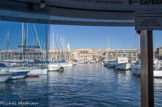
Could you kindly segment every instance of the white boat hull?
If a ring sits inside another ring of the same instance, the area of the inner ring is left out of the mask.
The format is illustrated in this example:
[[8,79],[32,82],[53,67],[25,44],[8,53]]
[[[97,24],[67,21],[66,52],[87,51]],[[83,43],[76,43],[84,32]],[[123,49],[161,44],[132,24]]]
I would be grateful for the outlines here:
[[38,68],[31,68],[29,73],[27,73],[32,75],[33,74],[43,75],[47,74],[47,70],[48,71],[45,67],[44,69]]
[[[138,66],[132,67],[131,71],[132,73],[133,74],[139,76],[141,75],[140,70],[141,70],[140,66],[137,67]],[[154,70],[153,73],[153,77],[156,78],[162,78],[162,70]]]
[[48,66],[48,70],[51,71],[58,71],[61,67],[61,65],[57,64],[49,64]]
[[0,77],[0,82],[4,82],[10,78],[11,74],[10,73],[6,73],[2,74],[1,72]]
[[74,65],[70,63],[61,63],[61,66],[64,67],[72,67]]
[[129,70],[131,66],[129,63],[120,63],[122,64],[117,64],[115,65],[115,69],[122,70]]
[[162,76],[162,70],[154,70],[154,78],[161,78]]

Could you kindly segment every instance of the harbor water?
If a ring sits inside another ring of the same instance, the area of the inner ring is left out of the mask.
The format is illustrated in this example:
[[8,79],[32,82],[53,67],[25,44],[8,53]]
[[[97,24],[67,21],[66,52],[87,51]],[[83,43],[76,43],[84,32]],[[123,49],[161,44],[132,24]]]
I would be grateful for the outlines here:
[[[71,68],[65,68],[63,72],[48,72],[48,75],[43,75],[38,78],[28,78],[10,81],[4,83],[0,83],[0,106],[4,105],[4,104],[8,105],[23,106],[28,106],[30,105],[38,107],[48,107],[46,106],[53,107],[140,107],[141,103],[141,96],[140,78],[132,75],[130,71],[123,71],[108,69],[104,67],[99,64],[81,64],[75,66]],[[155,106],[158,107],[162,106],[162,79],[154,79]]]

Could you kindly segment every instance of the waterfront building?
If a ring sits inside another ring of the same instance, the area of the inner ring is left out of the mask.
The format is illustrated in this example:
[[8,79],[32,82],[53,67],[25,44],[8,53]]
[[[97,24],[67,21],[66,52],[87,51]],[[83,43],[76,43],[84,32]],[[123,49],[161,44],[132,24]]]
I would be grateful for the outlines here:
[[[87,62],[91,61],[95,61],[97,62],[102,60],[106,58],[108,55],[108,59],[111,60],[115,60],[119,57],[126,57],[130,60],[128,61],[134,61],[138,60],[138,56],[139,50],[133,49],[86,49],[78,48],[76,49],[71,49],[73,50],[66,49],[68,50],[64,49],[60,50],[56,49],[49,49],[47,55],[48,53],[48,59],[50,62],[53,57],[55,61],[56,60],[61,60],[65,59],[66,60],[79,61],[83,61]],[[25,50],[25,51],[23,54],[21,50],[4,50],[0,51],[0,60],[18,60],[22,57],[20,56],[23,55],[22,59],[35,60],[45,60],[46,53],[45,50],[35,49],[27,49],[29,50]],[[106,55],[107,53],[107,56]]]
[[160,59],[158,60],[162,60],[162,47],[157,47],[159,48],[156,48],[155,54],[155,58]]
[[139,50],[135,49],[112,49],[108,51],[108,56],[109,60],[115,60],[119,57],[127,57],[129,61],[134,61],[138,60],[138,58]]
[[71,51],[68,49],[60,49],[62,50],[56,49],[49,49],[48,54],[48,59],[50,62],[53,57],[55,61],[56,60],[72,60],[71,57]]
[[[95,60],[96,61],[100,61],[104,59],[106,59],[106,57],[108,57],[109,60],[115,60],[119,57],[126,57],[130,60],[128,61],[134,61],[138,60],[138,58],[139,50],[135,49],[73,49],[72,52],[72,59],[76,61],[82,60],[87,61]],[[107,56],[106,55],[107,53]]]
[[74,49],[72,52],[72,59],[75,61],[79,61],[88,62],[93,60],[93,58],[92,49]]

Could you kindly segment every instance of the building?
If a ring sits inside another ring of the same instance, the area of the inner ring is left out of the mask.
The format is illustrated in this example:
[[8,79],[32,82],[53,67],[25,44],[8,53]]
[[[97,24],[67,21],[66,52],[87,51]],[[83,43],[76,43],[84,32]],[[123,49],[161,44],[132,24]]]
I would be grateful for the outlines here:
[[88,62],[93,60],[93,56],[92,51],[91,49],[74,49],[72,52],[72,59],[75,61],[79,61]]
[[84,60],[85,61],[90,61],[94,60],[96,61],[100,61],[104,59],[115,60],[119,57],[128,57],[129,61],[134,61],[138,60],[138,58],[139,50],[135,49],[73,49],[71,53],[72,53],[72,59],[76,61]]
[[[78,48],[76,49],[69,50],[61,49],[63,50],[53,49],[49,49],[48,52],[48,60],[51,61],[53,57],[55,61],[56,60],[61,60],[66,59],[64,60],[81,61],[87,62],[92,61],[100,61],[104,59],[115,60],[119,57],[128,57],[129,61],[134,61],[138,60],[138,56],[139,50],[133,49],[84,49]],[[35,49],[27,49],[29,50],[25,50],[25,51],[23,54],[21,50],[4,50],[0,51],[0,60],[18,60],[22,58],[22,59],[39,60],[45,60],[46,56],[46,52],[45,50]],[[160,53],[160,54],[162,58],[162,48],[161,48],[155,53]],[[155,54],[158,55],[159,58],[159,54]]]
[[107,52],[108,56],[108,59],[111,60],[115,60],[119,57],[126,57],[130,60],[128,61],[134,61],[138,60],[138,58],[139,50],[133,49],[112,49]]
[[72,60],[71,55],[71,51],[67,49],[68,50],[62,49],[63,50],[54,49],[50,49],[48,52],[48,60],[51,61],[53,57],[55,61],[56,60],[60,60],[60,61],[65,59],[66,60]]
[[160,59],[158,60],[162,60],[162,47],[157,47],[159,48],[156,48],[155,54],[155,58]]

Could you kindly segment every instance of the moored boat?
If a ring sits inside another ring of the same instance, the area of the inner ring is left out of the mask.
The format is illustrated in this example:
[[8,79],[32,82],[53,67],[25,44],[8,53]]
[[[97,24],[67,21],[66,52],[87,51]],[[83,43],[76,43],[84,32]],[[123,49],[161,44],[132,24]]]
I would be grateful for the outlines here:
[[141,66],[139,65],[136,65],[132,66],[130,71],[131,71],[133,75],[138,76],[140,76],[140,72]]
[[41,75],[46,75],[48,70],[47,69],[47,68],[36,67],[32,67],[28,69],[31,71],[27,74],[27,76],[38,75],[36,76]]
[[[131,69],[132,74],[138,76],[142,75],[141,74],[141,66],[139,65],[135,65],[137,66],[133,66]],[[162,78],[162,70],[153,70],[153,77],[156,78]]]
[[122,70],[129,70],[131,66],[131,64],[129,62],[127,57],[118,57],[117,62],[116,66],[115,64],[115,69]]
[[58,63],[52,63],[48,65],[48,71],[59,71],[60,70],[62,66]]
[[154,78],[162,78],[162,70],[155,70],[153,71],[154,73]]
[[103,65],[106,67],[109,68],[114,68],[117,63],[116,61],[109,61]]
[[73,65],[74,64],[67,62],[61,63],[61,66],[64,67],[72,67]]
[[19,68],[11,68],[8,70],[11,74],[12,73],[10,78],[13,79],[19,79],[26,78],[24,77],[28,75],[26,74],[30,71],[29,70],[24,68],[25,69]]
[[12,74],[6,71],[0,71],[0,82],[4,82],[10,78],[11,75]]
[[129,63],[123,63],[115,65],[115,69],[122,70],[129,70],[131,66]]

